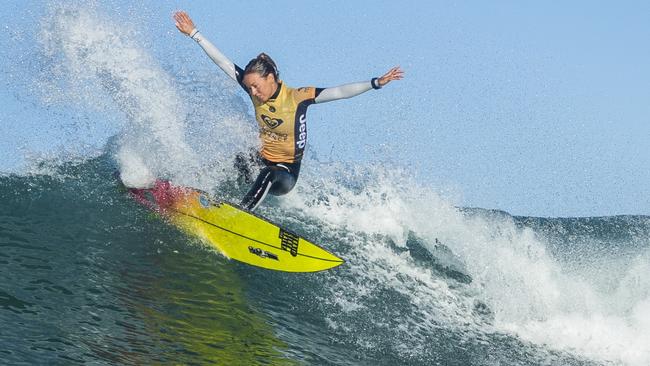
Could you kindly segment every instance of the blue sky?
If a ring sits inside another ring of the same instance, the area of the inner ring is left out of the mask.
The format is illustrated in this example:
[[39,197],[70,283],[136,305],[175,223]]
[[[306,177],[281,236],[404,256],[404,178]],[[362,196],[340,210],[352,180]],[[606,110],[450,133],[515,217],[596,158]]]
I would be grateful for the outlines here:
[[[214,67],[198,47],[178,34],[170,18],[173,9],[186,9],[194,19],[197,27],[236,63],[243,64],[263,50],[275,58],[285,82],[293,86],[332,86],[371,78],[396,65],[402,65],[407,77],[378,92],[372,91],[354,99],[310,107],[310,147],[323,159],[376,162],[409,166],[420,180],[439,190],[460,192],[462,205],[501,209],[520,215],[557,216],[584,216],[626,214],[650,214],[650,87],[650,2],[601,3],[597,2],[441,2],[419,1],[393,2],[357,1],[308,2],[282,1],[267,2],[161,1],[132,5],[128,2],[112,1],[103,8],[117,22],[131,23],[148,38],[141,40],[163,64],[184,60],[204,69]],[[0,11],[8,23],[0,40],[3,89],[0,98],[5,111],[0,121],[5,132],[0,138],[1,170],[11,170],[19,165],[24,151],[45,151],[59,149],[61,139],[51,138],[63,126],[71,145],[70,132],[76,123],[64,121],[67,112],[41,106],[21,84],[20,67],[11,53],[29,49],[43,11],[41,2],[8,2]],[[85,132],[81,143],[101,145],[106,136],[115,133],[115,126],[106,125]]]

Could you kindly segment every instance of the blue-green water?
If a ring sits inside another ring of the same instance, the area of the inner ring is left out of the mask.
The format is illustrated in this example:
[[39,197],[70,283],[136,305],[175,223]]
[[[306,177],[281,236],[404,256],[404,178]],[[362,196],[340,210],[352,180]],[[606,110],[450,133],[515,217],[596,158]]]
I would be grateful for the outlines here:
[[[548,261],[567,280],[588,284],[589,269],[608,272],[588,285],[600,303],[619,302],[604,308],[585,302],[582,308],[545,307],[530,300],[537,295],[513,291],[505,303],[489,292],[492,286],[527,288],[495,279],[496,285],[478,282],[482,274],[474,275],[471,263],[446,245],[409,233],[403,244],[385,235],[334,227],[324,221],[271,204],[266,213],[285,214],[279,221],[343,256],[348,263],[334,270],[312,274],[292,274],[267,271],[230,261],[169,226],[121,193],[112,177],[113,164],[103,157],[76,164],[64,164],[50,175],[5,176],[0,178],[0,323],[0,351],[4,364],[87,364],[356,365],[562,365],[641,364],[648,358],[647,349],[636,349],[638,359],[626,360],[623,353],[599,354],[588,345],[595,341],[615,347],[621,335],[647,336],[648,328],[634,321],[634,306],[647,301],[648,287],[634,289],[617,286],[649,283],[642,253],[648,250],[650,219],[643,217],[576,219],[511,218],[504,214],[473,210],[459,215],[460,220],[480,220],[499,228],[500,235],[482,244],[503,251],[503,239],[516,248],[518,240],[535,240],[527,237],[529,229],[545,238],[549,257],[532,260],[524,274],[502,262],[504,281],[548,275],[538,263]],[[585,339],[586,326],[608,327],[607,316],[621,322],[610,333],[593,332]],[[554,316],[563,321],[568,333],[573,327],[581,330],[571,335],[554,334]],[[529,310],[513,318],[505,314],[511,301]],[[557,335],[563,340],[555,344],[535,343],[535,337],[549,339]],[[616,298],[612,294],[636,291],[640,297]],[[584,348],[563,347],[563,343],[582,344]],[[570,258],[578,253],[591,256],[580,260]],[[520,329],[505,326],[513,321]]]

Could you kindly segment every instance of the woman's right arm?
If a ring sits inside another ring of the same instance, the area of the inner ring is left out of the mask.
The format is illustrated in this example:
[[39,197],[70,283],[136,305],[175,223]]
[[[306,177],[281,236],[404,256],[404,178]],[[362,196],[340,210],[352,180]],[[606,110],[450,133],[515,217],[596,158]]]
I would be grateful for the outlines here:
[[230,77],[241,85],[243,86],[243,70],[231,61],[215,46],[202,35],[198,31],[195,27],[193,22],[187,13],[183,11],[179,11],[174,14],[175,24],[179,31],[187,35],[198,43],[212,60]]

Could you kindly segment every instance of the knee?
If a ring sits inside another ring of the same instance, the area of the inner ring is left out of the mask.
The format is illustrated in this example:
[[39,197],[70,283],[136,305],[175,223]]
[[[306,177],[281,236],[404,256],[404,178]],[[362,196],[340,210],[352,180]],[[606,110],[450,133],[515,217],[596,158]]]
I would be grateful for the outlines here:
[[269,192],[270,193],[277,196],[286,194],[292,190],[295,185],[296,181],[294,177],[290,174],[285,171],[275,171],[275,178]]

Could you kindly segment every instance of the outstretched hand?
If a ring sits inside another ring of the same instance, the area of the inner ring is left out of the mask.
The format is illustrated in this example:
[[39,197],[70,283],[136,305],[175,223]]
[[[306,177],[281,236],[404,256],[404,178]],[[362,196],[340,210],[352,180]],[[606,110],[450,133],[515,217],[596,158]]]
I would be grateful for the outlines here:
[[389,83],[390,81],[397,80],[401,80],[403,77],[403,72],[398,65],[395,67],[391,68],[387,73],[380,77],[377,80],[380,87],[382,87]]
[[175,24],[179,31],[189,36],[195,28],[194,24],[188,14],[184,11],[178,11],[174,13],[173,17],[176,23]]

